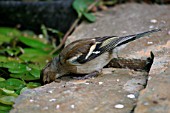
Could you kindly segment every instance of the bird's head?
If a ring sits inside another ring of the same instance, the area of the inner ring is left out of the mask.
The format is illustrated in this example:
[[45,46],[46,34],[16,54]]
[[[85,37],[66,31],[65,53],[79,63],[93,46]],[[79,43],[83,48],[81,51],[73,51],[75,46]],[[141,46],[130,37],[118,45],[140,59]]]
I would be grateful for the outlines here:
[[42,70],[40,75],[40,79],[42,84],[47,84],[52,82],[56,80],[56,78],[57,78],[63,75],[61,72],[61,69],[58,68],[60,68],[58,64],[59,64],[59,62],[58,58],[54,58],[51,62],[47,63],[46,65]]

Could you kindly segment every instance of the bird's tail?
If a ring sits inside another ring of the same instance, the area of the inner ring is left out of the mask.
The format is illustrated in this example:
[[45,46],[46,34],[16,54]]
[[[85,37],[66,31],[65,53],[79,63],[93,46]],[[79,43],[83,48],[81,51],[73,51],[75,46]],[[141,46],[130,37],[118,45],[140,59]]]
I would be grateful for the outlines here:
[[142,37],[145,36],[146,36],[154,32],[157,32],[162,30],[160,29],[155,29],[148,31],[136,34],[132,35],[124,36],[119,38],[115,43],[115,44],[114,48],[121,45],[129,42]]

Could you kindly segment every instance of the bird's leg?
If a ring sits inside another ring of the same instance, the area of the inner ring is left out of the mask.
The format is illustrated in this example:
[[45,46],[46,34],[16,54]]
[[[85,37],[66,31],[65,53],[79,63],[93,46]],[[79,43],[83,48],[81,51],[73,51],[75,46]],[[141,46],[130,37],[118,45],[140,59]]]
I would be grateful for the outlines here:
[[78,80],[83,80],[88,79],[94,77],[95,77],[102,72],[101,71],[100,69],[99,71],[95,71],[84,76],[80,77],[73,77]]
[[81,78],[84,79],[88,79],[94,77],[96,77],[100,72],[99,71],[95,71],[93,72],[88,74]]

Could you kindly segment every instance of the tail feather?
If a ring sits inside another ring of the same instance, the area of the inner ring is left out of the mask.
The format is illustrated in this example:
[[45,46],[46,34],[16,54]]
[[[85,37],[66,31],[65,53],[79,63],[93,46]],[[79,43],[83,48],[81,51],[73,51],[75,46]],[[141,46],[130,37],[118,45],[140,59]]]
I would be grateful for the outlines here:
[[115,45],[114,47],[116,47],[129,42],[142,37],[150,34],[154,32],[157,32],[162,30],[160,29],[155,29],[148,31],[136,34],[132,35],[127,35],[129,36],[120,37],[115,43],[114,41]]

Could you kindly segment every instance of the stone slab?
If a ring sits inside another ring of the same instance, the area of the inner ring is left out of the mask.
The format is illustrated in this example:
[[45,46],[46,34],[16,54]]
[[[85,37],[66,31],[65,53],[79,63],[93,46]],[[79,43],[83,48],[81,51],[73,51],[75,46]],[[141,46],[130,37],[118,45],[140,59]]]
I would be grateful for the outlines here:
[[149,73],[149,79],[148,77],[147,87],[142,91],[141,91],[137,105],[136,110],[135,108],[135,113],[170,113],[170,89],[169,91],[170,83],[170,39],[166,44],[157,46],[156,49],[156,53],[155,51],[156,56],[154,59],[154,60],[153,64]]
[[[102,113],[107,111],[107,113],[119,113],[132,112],[133,108],[136,103],[138,95],[140,90],[143,89],[146,84],[147,72],[140,72],[134,71],[127,69],[109,69],[109,68],[104,70],[104,74],[94,79],[82,80],[78,80],[62,81],[59,83],[52,83],[35,89],[26,91],[21,95],[19,97],[16,101],[14,107],[15,109],[12,110],[11,113],[48,113],[94,113],[94,112],[98,113]],[[119,106],[123,106],[123,109],[119,108]],[[118,108],[114,107],[118,104]],[[128,97],[129,94],[133,97]],[[111,72],[114,71],[114,74]]]

